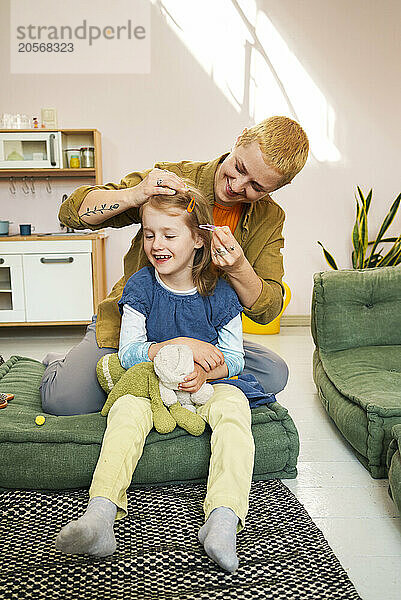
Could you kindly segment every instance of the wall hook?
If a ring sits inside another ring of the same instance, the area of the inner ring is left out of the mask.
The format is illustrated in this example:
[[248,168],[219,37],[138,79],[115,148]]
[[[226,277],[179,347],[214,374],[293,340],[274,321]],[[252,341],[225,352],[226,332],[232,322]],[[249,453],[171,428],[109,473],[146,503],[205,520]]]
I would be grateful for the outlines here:
[[35,194],[35,188],[34,179],[32,176],[30,179],[30,186],[32,194]]
[[25,194],[28,194],[30,190],[27,183],[27,176],[23,177],[22,189]]
[[10,182],[10,190],[13,195],[17,194],[16,193],[16,189],[13,176],[9,178]]
[[46,189],[49,194],[50,192],[51,194],[52,190],[50,182],[50,177],[46,177]]

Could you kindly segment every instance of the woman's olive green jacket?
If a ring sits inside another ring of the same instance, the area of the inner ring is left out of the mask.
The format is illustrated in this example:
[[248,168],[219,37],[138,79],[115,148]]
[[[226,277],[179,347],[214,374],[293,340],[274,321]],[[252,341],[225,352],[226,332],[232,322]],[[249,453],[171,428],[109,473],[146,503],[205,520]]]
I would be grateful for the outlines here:
[[[234,233],[235,238],[241,246],[247,259],[263,283],[262,292],[250,309],[244,308],[244,314],[258,323],[267,324],[277,316],[281,309],[284,290],[281,284],[283,273],[283,260],[280,250],[284,244],[282,229],[286,213],[267,195],[253,204],[247,204]],[[99,347],[107,347],[118,348],[121,319],[117,304],[121,296],[125,283],[131,275],[149,263],[143,249],[143,236],[141,228],[132,241],[131,246],[124,258],[124,275],[113,287],[108,297],[99,304],[97,312],[96,337]],[[132,208],[109,219],[98,225],[89,225],[79,218],[78,211],[86,195],[93,189],[116,190],[134,186],[141,182],[151,169],[145,171],[131,173],[121,180],[120,184],[109,183],[104,185],[90,186],[81,186],[60,206],[59,218],[62,223],[75,229],[88,229],[96,230],[108,227],[119,228],[140,222],[138,208]],[[209,162],[198,162],[184,161],[177,163],[162,162],[155,164],[154,168],[166,169],[192,181],[210,201],[214,202],[214,178],[217,167],[228,154]]]

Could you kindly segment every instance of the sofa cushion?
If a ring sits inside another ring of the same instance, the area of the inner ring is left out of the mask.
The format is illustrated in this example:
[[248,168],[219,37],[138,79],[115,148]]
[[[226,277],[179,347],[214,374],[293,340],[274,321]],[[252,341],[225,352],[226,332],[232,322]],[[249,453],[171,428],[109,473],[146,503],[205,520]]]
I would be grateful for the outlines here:
[[392,428],[392,438],[389,447],[387,457],[387,463],[389,483],[389,491],[401,514],[401,423]]
[[[0,367],[0,392],[11,392],[16,396],[5,409],[0,410],[0,446],[2,459],[0,465],[0,487],[27,489],[63,489],[88,487],[99,455],[107,420],[99,413],[74,416],[55,416],[42,412],[39,388],[44,368],[41,362],[25,357],[13,356]],[[136,468],[131,486],[150,485],[183,482],[198,482],[206,480],[210,455],[210,429],[207,425],[205,433],[196,438],[178,427],[170,434],[160,435],[153,429],[147,438],[143,454]],[[295,478],[299,444],[298,434],[294,424],[286,409],[277,402],[252,409],[252,430],[255,441],[255,452],[254,481],[276,478]],[[35,424],[35,419],[39,414],[45,416],[45,422],[42,426]]]
[[375,478],[387,477],[386,457],[391,438],[391,428],[401,421],[401,346],[370,346],[332,352],[326,352],[316,349],[314,355],[314,379],[321,399],[325,408],[339,429],[355,450],[356,455]]
[[324,352],[329,352],[364,346],[372,346],[397,345],[401,344],[401,297],[400,292],[401,264],[396,266],[372,268],[360,270],[338,270],[315,273],[312,304],[312,333],[317,347]]

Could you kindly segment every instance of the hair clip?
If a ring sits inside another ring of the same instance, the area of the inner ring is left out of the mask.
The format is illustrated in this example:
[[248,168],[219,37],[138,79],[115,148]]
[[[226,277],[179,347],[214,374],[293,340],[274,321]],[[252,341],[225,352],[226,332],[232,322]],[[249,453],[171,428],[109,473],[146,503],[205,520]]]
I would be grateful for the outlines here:
[[194,210],[196,202],[195,197],[196,196],[192,196],[192,198],[189,204],[186,209],[188,213],[190,213]]
[[211,231],[214,231],[216,228],[216,226],[212,224],[203,224],[198,226],[199,228]]

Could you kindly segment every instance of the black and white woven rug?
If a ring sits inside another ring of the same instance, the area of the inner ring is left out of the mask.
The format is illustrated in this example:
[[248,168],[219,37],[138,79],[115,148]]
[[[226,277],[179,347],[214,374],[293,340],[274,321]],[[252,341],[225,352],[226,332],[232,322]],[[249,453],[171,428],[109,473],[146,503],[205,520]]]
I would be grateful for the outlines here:
[[204,484],[188,486],[167,486],[129,491],[129,516],[117,522],[114,529],[118,546],[114,556],[103,558],[65,555],[55,549],[54,541],[61,527],[84,512],[88,499],[87,490],[46,493],[14,490],[1,492],[2,514],[0,529],[1,551],[0,600],[93,600],[97,599],[174,600],[267,600],[271,599],[346,600],[360,599],[353,585],[323,536],[301,504],[280,480],[252,483],[249,512],[245,529],[237,537],[237,548],[240,564],[234,575],[224,572],[207,557],[197,539],[197,531],[203,523],[202,505],[206,488]]

